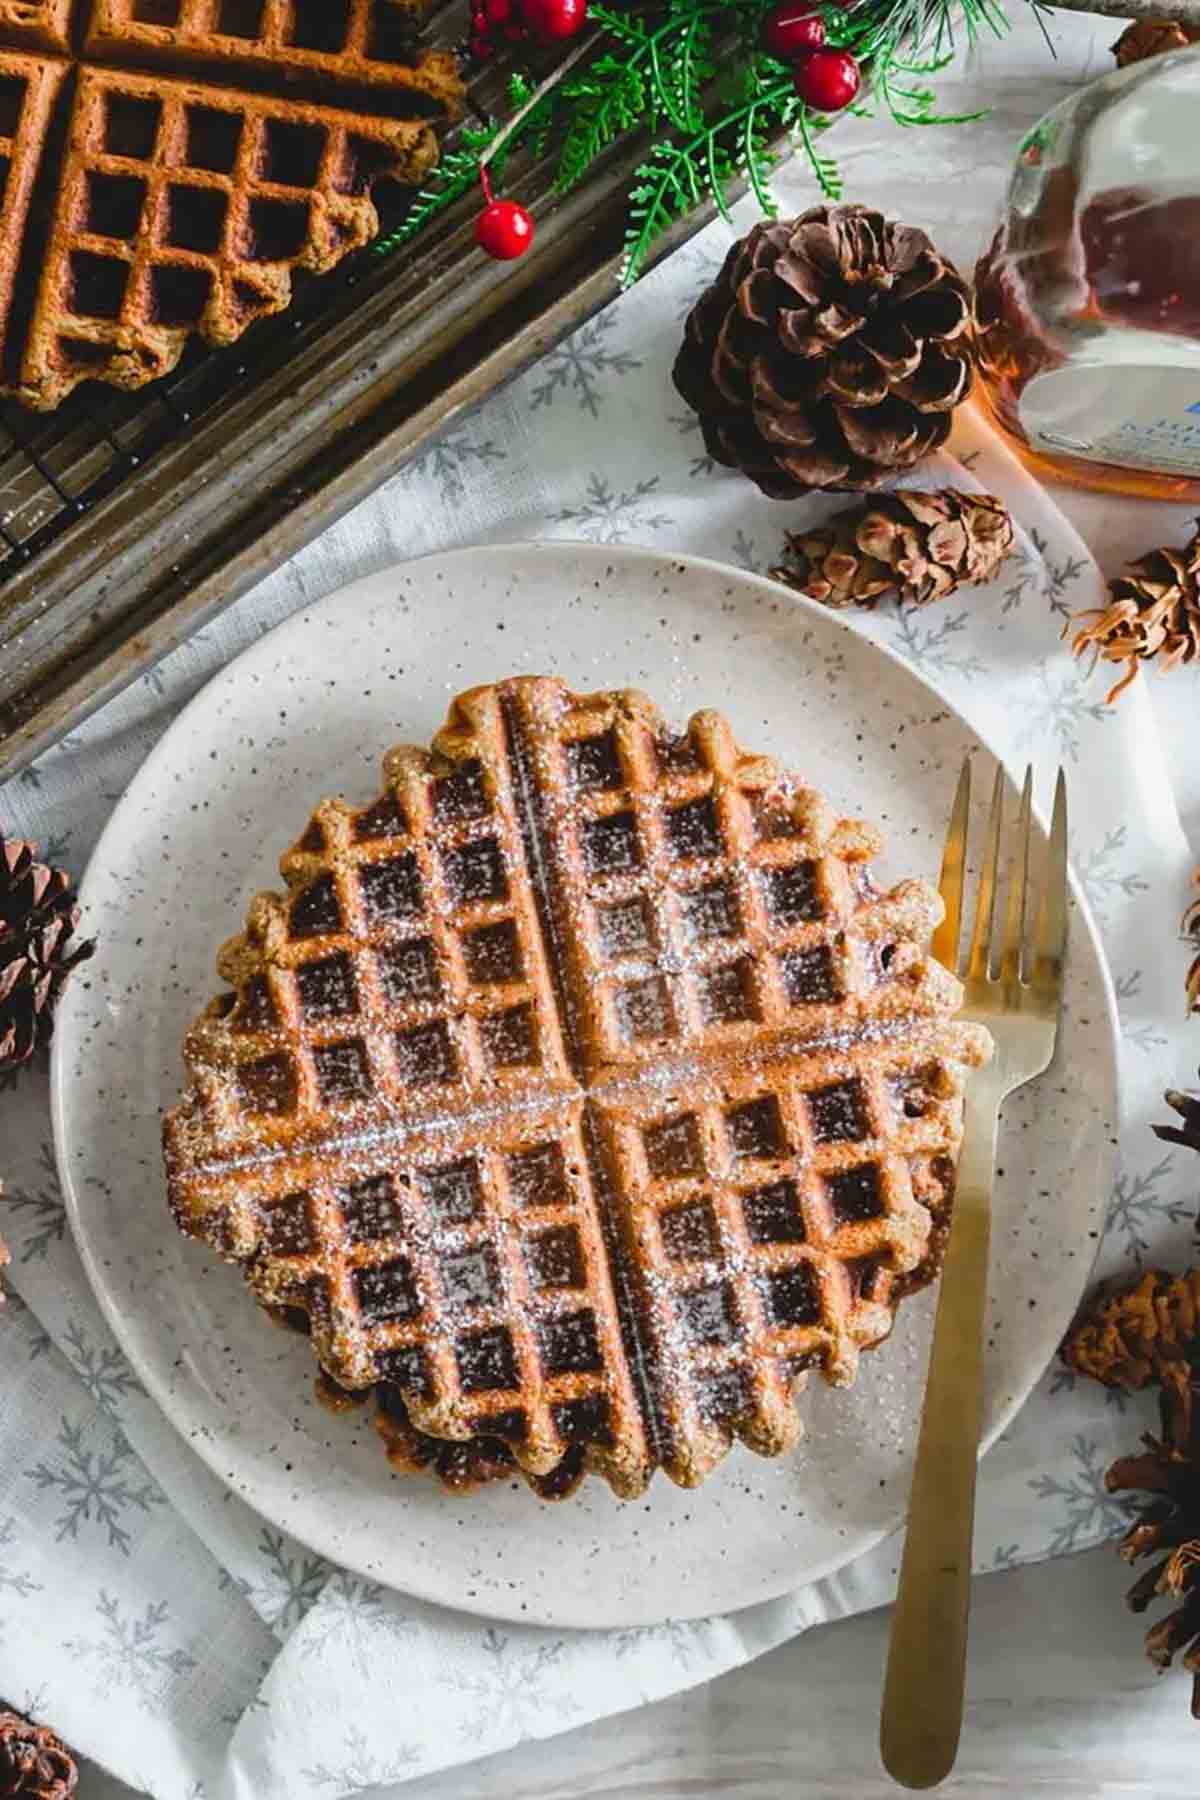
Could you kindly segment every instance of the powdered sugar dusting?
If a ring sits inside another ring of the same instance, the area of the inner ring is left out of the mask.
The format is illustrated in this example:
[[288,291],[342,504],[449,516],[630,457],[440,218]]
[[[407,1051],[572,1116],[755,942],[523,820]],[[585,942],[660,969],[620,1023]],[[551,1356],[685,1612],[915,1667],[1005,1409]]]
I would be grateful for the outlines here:
[[[406,1388],[415,1426],[460,1436],[517,1404],[524,1423],[502,1432],[538,1474],[550,1467],[533,1377],[556,1405],[561,1383],[615,1383],[627,1358],[657,1457],[681,1477],[717,1455],[694,1421],[786,1439],[796,1422],[780,1409],[792,1368],[815,1361],[840,1380],[889,1318],[855,1311],[882,1271],[912,1269],[923,1250],[919,1213],[907,1192],[823,1184],[851,1157],[877,1164],[902,1112],[862,1059],[888,1046],[938,1059],[954,1044],[910,957],[902,990],[883,955],[845,949],[860,895],[825,846],[813,797],[753,766],[748,804],[727,728],[707,714],[685,739],[664,736],[633,700],[581,702],[548,684],[516,684],[502,701],[503,737],[485,759],[419,776],[394,809],[406,835],[389,840],[380,801],[366,830],[325,808],[319,869],[289,901],[288,945],[323,940],[296,964],[290,1014],[279,974],[267,975],[274,1020],[249,1058],[215,1025],[209,1034],[234,1060],[244,1108],[282,1124],[250,1145],[236,1111],[219,1119],[185,1178],[195,1184],[247,1174],[251,1214],[225,1241],[239,1256],[257,1228],[252,1280],[262,1295],[307,1308],[317,1349],[344,1385],[363,1385],[417,1350],[443,1346],[440,1362],[421,1351]],[[286,1180],[291,1163],[322,1171],[317,1194],[254,1224],[254,1190]],[[737,1416],[714,1412],[733,1366],[742,1368]],[[583,1154],[568,1179],[562,1149],[581,1120]],[[608,1274],[579,1237],[600,1222]],[[607,1278],[617,1283],[623,1349],[607,1310]],[[927,1123],[953,1142],[953,1111],[941,1105]],[[891,940],[905,930],[914,900],[894,903]]]

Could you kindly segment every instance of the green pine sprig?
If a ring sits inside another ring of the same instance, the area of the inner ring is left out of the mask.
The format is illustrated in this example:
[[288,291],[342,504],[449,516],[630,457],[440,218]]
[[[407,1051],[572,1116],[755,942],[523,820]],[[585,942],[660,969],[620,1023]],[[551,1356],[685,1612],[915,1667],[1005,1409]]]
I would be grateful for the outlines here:
[[[760,47],[761,25],[771,0],[662,0],[656,5],[619,6],[615,0],[591,0],[588,22],[602,33],[593,55],[544,95],[511,132],[490,118],[466,123],[399,227],[375,247],[383,253],[408,240],[476,185],[485,156],[495,183],[509,158],[553,156],[555,189],[564,194],[584,181],[607,150],[629,132],[646,131],[655,140],[631,180],[622,285],[637,280],[658,237],[681,217],[707,203],[728,218],[728,189],[740,177],[768,217],[776,212],[770,181],[777,158],[772,146],[783,137],[806,158],[822,196],[836,200],[843,190],[837,164],[818,147],[818,140],[833,122],[798,101],[789,70]],[[998,0],[859,0],[847,7],[825,6],[827,42],[852,53],[864,72],[864,97],[851,111],[861,115],[881,108],[903,127],[970,123],[981,114],[940,114],[926,78],[947,67],[984,30],[1000,35],[1009,22]],[[534,94],[533,82],[518,74],[510,85],[510,105],[517,112]]]
[[[479,185],[482,160],[504,129],[503,122],[484,117],[465,121],[459,129],[454,147],[444,148],[438,163],[429,179],[416,196],[398,227],[372,246],[376,254],[386,254],[415,237],[429,221]],[[488,159],[493,179],[498,184],[510,157],[518,147],[526,147],[535,158],[544,154],[552,124],[552,107],[545,102],[534,108],[514,135]],[[517,73],[510,79],[508,100],[514,111],[526,104],[533,92],[533,85],[524,74]]]
[[621,275],[623,286],[636,280],[657,237],[675,221],[709,200],[729,220],[727,189],[739,175],[743,176],[767,217],[778,212],[769,181],[775,161],[769,141],[803,111],[788,80],[762,88],[737,107],[726,109],[691,135],[659,142],[636,171],[629,198],[628,226]]

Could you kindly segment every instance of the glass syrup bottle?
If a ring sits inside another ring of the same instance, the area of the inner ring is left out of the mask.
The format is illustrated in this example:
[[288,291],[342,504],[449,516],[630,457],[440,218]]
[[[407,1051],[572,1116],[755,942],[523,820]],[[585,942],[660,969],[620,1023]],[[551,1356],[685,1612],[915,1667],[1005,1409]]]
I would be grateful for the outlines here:
[[1080,485],[1166,500],[1200,500],[1200,45],[1114,72],[1091,84],[1047,114],[1022,143],[999,231],[976,269],[976,301],[983,389],[996,420],[1039,473]]

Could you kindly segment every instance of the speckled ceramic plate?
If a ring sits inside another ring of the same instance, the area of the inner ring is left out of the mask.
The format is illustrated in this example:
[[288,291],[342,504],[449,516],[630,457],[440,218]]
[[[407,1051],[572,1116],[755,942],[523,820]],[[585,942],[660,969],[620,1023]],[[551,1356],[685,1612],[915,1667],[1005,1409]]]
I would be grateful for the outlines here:
[[[54,1100],[60,1157],[76,1239],[110,1321],[144,1383],[200,1456],[265,1518],[367,1576],[473,1612],[569,1625],[630,1625],[741,1607],[832,1571],[896,1525],[903,1510],[931,1313],[928,1295],[904,1307],[890,1343],[865,1360],[855,1389],[835,1393],[816,1380],[801,1401],[808,1434],[798,1454],[770,1463],[737,1449],[699,1492],[681,1492],[660,1476],[642,1502],[622,1505],[597,1481],[564,1506],[544,1506],[517,1482],[473,1498],[450,1498],[428,1479],[393,1476],[365,1416],[331,1417],[313,1401],[309,1348],[266,1322],[239,1277],[177,1234],[167,1214],[159,1154],[159,1114],[180,1086],[183,1028],[215,986],[213,956],[324,793],[373,794],[382,752],[396,741],[428,742],[458,690],[508,672],[558,672],[579,689],[640,685],[678,722],[704,703],[724,708],[746,747],[775,754],[845,808],[880,822],[890,838],[883,875],[934,874],[956,773],[977,737],[940,694],[825,610],[724,566],[637,550],[561,543],[458,551],[373,576],[288,621],[227,668],[189,706],[131,784],[98,849],[84,886],[86,912],[103,930],[105,954],[69,992],[58,1021]],[[988,1367],[987,1438],[995,1438],[1047,1363],[1085,1280],[1110,1167],[1116,1056],[1107,982],[1090,923],[1075,916],[1068,1005],[1057,1067],[1006,1109],[998,1189]]]

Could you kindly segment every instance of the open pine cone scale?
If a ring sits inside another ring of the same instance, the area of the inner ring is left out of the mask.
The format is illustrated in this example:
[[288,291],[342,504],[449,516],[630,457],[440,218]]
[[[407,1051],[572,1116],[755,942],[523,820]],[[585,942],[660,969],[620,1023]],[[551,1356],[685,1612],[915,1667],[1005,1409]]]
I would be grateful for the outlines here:
[[1151,1128],[1160,1140],[1200,1151],[1200,1092],[1186,1093],[1176,1090],[1168,1090],[1165,1096],[1166,1102],[1179,1117],[1181,1124],[1156,1124]]

